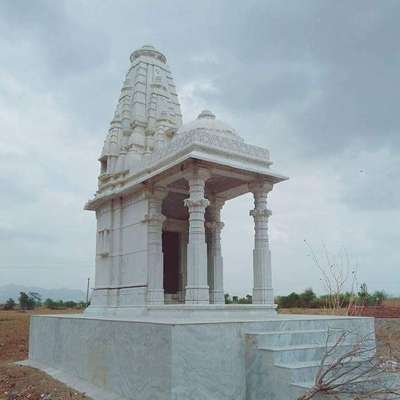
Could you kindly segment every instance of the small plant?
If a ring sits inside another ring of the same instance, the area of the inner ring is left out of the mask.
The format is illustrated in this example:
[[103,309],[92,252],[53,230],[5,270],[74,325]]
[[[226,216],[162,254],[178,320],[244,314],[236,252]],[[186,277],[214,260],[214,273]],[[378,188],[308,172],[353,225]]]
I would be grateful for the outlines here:
[[17,303],[13,300],[15,299],[9,298],[5,304],[4,306],[4,310],[13,310],[15,308],[16,304]]
[[[331,331],[329,331],[326,339],[325,352],[321,360],[320,366],[315,377],[314,384],[310,389],[298,398],[298,400],[309,400],[323,397],[338,400],[345,398],[356,400],[371,399],[379,400],[400,399],[400,380],[396,370],[392,367],[399,364],[393,360],[384,360],[377,356],[374,338],[356,336],[350,331],[343,331],[332,345],[328,345],[331,338]],[[347,343],[347,339],[352,337],[357,339],[347,352],[342,352],[341,347]]]
[[351,265],[349,255],[345,249],[334,257],[328,251],[324,245],[323,250],[325,261],[322,262],[308,242],[304,240],[309,250],[314,263],[321,273],[321,281],[326,293],[323,307],[325,312],[331,314],[338,314],[343,308],[347,308],[347,314],[355,303],[357,297],[355,290],[357,283],[356,268]]

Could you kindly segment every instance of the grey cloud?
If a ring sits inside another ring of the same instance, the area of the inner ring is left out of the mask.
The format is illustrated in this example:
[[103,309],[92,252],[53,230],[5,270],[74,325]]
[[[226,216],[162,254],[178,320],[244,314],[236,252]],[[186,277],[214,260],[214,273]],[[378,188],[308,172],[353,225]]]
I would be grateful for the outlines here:
[[[397,239],[390,222],[398,213],[399,189],[395,184],[399,175],[398,160],[400,126],[398,117],[400,54],[398,47],[400,8],[398,1],[355,0],[350,2],[214,1],[189,2],[185,1],[38,1],[5,0],[0,3],[0,72],[15,79],[24,90],[17,94],[4,90],[4,78],[0,83],[0,102],[16,115],[17,123],[0,124],[0,129],[15,129],[21,138],[19,146],[30,151],[23,157],[9,155],[6,162],[2,158],[2,207],[8,224],[16,220],[13,244],[8,246],[6,225],[2,224],[2,254],[6,263],[24,262],[27,257],[35,264],[44,259],[50,263],[56,258],[79,259],[90,265],[93,258],[94,218],[79,208],[96,187],[96,158],[109,124],[129,62],[129,52],[146,43],[152,43],[167,55],[179,90],[193,83],[195,99],[223,116],[251,142],[271,147],[275,167],[293,178],[273,192],[272,241],[277,288],[282,292],[294,289],[282,276],[304,276],[307,283],[300,286],[318,286],[303,256],[303,238],[314,233],[328,241],[347,240],[354,252],[367,254],[365,264],[366,276],[372,279],[377,262],[387,271],[385,283],[398,257],[379,254],[383,245],[389,248]],[[250,233],[253,228],[247,216],[251,200],[238,199],[232,206],[228,215],[225,254],[237,247],[234,223],[243,224]],[[249,272],[233,257],[227,255],[227,289],[250,285]],[[18,233],[24,238],[20,245],[28,243],[31,232],[46,236],[46,230],[54,232],[57,240],[46,253],[45,246],[26,246],[28,256],[21,254]],[[251,258],[251,236],[240,248],[243,265]],[[33,154],[25,138],[35,138],[42,143],[39,154]],[[62,275],[55,269],[54,276],[47,278],[50,286]],[[374,234],[367,247],[357,236],[369,237],[372,230]],[[42,107],[39,120],[35,117],[44,98],[49,99]],[[197,83],[211,82],[212,91]],[[350,225],[355,233],[342,234]],[[47,122],[45,135],[40,121]],[[239,222],[232,217],[241,214]],[[7,136],[12,143],[13,132]]]
[[34,242],[41,242],[44,246],[54,241],[54,237],[51,235],[39,233],[30,232],[26,232],[18,230],[8,229],[0,227],[0,240],[7,241],[16,241],[20,244],[25,241]]

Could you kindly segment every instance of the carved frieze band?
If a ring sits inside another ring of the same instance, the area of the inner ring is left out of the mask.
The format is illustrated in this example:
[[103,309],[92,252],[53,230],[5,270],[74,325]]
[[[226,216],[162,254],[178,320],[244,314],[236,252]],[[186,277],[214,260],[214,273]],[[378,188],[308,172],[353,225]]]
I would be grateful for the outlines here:
[[268,162],[269,154],[268,150],[257,146],[247,144],[242,142],[212,134],[203,129],[196,129],[187,133],[184,136],[175,138],[168,146],[152,153],[149,163],[151,164],[165,157],[177,152],[190,145],[195,143],[206,144],[231,152],[236,152],[248,156],[252,156]]
[[[156,167],[161,162],[175,156],[194,145],[202,145],[207,147],[216,149],[230,159],[234,156],[245,159],[249,159],[269,165],[269,151],[263,148],[213,134],[203,129],[196,129],[181,136],[177,136],[167,145],[163,146],[159,149],[154,151],[143,158],[143,160],[138,161],[134,164],[130,165],[130,172],[135,175],[139,175],[145,171]],[[111,183],[121,175],[119,174],[114,174],[109,182],[102,182],[103,184],[110,185],[108,189],[111,191],[117,187]],[[125,182],[123,178],[119,182],[122,188]],[[102,190],[105,195],[107,188]]]

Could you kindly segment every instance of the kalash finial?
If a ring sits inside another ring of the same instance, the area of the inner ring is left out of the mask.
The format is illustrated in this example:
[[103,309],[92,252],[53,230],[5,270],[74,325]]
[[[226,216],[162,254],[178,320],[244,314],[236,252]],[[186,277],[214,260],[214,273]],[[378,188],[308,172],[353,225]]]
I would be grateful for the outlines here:
[[130,59],[132,63],[138,58],[142,56],[154,58],[160,61],[164,64],[166,64],[167,60],[165,56],[153,46],[151,45],[145,45],[138,49],[136,50],[131,54]]
[[216,119],[215,113],[214,115],[210,110],[204,110],[198,115],[197,119]]

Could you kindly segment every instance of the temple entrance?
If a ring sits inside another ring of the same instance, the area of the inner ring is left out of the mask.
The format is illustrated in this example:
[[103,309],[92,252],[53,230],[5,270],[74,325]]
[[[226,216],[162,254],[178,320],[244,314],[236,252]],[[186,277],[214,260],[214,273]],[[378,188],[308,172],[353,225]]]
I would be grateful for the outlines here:
[[167,231],[163,231],[162,238],[162,243],[164,274],[164,292],[168,298],[168,302],[178,301],[174,298],[178,295],[179,285],[179,275],[180,253],[180,236],[178,232]]

